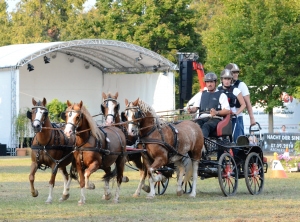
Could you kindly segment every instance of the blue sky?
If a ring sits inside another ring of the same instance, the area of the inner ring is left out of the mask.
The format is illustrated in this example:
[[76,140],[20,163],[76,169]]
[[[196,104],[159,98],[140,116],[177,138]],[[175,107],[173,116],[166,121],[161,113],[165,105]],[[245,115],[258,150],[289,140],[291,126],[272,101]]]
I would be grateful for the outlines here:
[[[7,1],[9,7],[8,8],[9,13],[11,11],[15,8],[16,4],[21,0],[6,0],[6,3]],[[85,4],[85,8],[88,10],[89,9],[95,4],[96,0],[87,0]]]

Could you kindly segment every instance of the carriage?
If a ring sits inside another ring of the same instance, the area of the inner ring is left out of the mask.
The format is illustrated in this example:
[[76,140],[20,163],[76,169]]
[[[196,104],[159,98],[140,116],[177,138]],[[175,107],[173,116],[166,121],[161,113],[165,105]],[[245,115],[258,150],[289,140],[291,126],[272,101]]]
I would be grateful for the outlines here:
[[[94,184],[89,182],[89,176],[99,168],[105,171],[104,199],[110,199],[111,195],[109,187],[109,182],[112,177],[117,177],[117,184],[114,202],[118,202],[120,186],[122,182],[126,157],[133,155],[135,159],[132,159],[140,171],[141,179],[134,196],[140,195],[141,188],[146,187],[145,178],[149,175],[149,193],[147,198],[153,198],[155,194],[162,195],[166,190],[170,179],[175,171],[177,175],[177,195],[182,195],[183,191],[192,197],[196,197],[196,186],[198,176],[202,179],[218,177],[221,190],[225,196],[230,196],[236,193],[238,185],[238,179],[245,178],[247,188],[252,195],[261,194],[264,184],[264,175],[267,171],[268,166],[260,145],[250,145],[247,136],[240,136],[236,144],[231,143],[232,133],[231,115],[226,116],[218,125],[215,133],[204,139],[201,129],[194,121],[190,120],[162,122],[151,107],[142,101],[138,99],[132,103],[125,100],[126,109],[121,118],[127,116],[122,123],[112,126],[98,127],[82,103],[72,104],[68,101],[68,108],[61,116],[66,119],[66,126],[63,133],[70,139],[67,139],[74,149],[61,157],[53,159],[49,152],[53,150],[54,145],[59,152],[63,150],[60,143],[52,145],[48,150],[47,147],[52,139],[51,135],[46,136],[48,143],[42,147],[38,146],[38,153],[47,156],[50,162],[46,164],[54,169],[50,183],[51,188],[46,203],[52,202],[52,193],[57,168],[62,167],[64,175],[68,175],[65,168],[72,160],[63,165],[59,163],[74,154],[73,164],[77,169],[81,190],[79,205],[85,204],[84,188],[95,189]],[[28,116],[34,121],[38,123],[40,129],[37,135],[41,136],[47,132],[41,129],[47,128],[45,119],[49,122],[45,98],[41,106],[33,100],[33,112]],[[101,105],[102,111],[107,120],[112,119],[111,123],[120,121],[119,110],[119,104],[116,100],[117,96],[105,98],[106,94],[103,94],[104,101]],[[33,163],[30,176],[31,188],[33,196],[37,197],[37,191],[33,188],[34,175],[41,160],[33,158]],[[67,199],[70,179],[66,178],[62,201]],[[136,140],[134,147],[128,146],[128,138]],[[75,142],[71,142],[71,135],[76,136]],[[257,122],[258,128],[252,131],[260,131],[260,126]],[[131,136],[135,133],[139,133],[139,137]],[[55,129],[50,127],[50,135]],[[37,120],[36,113],[41,113]],[[110,169],[114,163],[115,169]],[[63,141],[67,137],[61,136]],[[54,150],[54,154],[59,154]],[[252,130],[250,126],[250,135]]]
[[[226,196],[231,196],[236,194],[238,186],[238,179],[244,179],[249,193],[253,195],[258,195],[263,191],[264,183],[264,173],[267,173],[268,168],[267,159],[263,156],[263,152],[261,148],[262,144],[261,128],[259,123],[256,122],[256,126],[250,126],[249,133],[251,136],[251,132],[259,132],[259,139],[258,144],[253,144],[249,143],[249,139],[246,135],[238,137],[236,144],[231,143],[232,133],[232,122],[231,124],[232,115],[227,115],[223,120],[219,122],[216,132],[204,139],[205,150],[202,155],[202,159],[199,163],[198,170],[198,176],[203,180],[209,178],[218,178],[219,183],[222,193]],[[167,177],[165,181],[156,183],[156,193],[160,195],[164,194],[168,186],[169,180],[172,176],[175,170],[176,170],[173,165],[167,165],[157,170],[157,173],[161,173]],[[184,184],[184,192],[189,193],[192,186],[191,182],[189,181]],[[176,121],[171,123],[176,124]]]
[[[138,99],[130,103],[125,99],[126,108],[122,115],[122,121],[132,125],[127,131],[139,132],[139,135],[135,143],[134,148],[127,146],[128,154],[134,150],[140,151],[144,161],[149,161],[147,168],[156,168],[153,173],[149,178],[154,184],[155,193],[162,196],[168,187],[169,180],[176,171],[178,187],[183,187],[183,192],[187,193],[194,192],[191,196],[195,197],[195,189],[193,185],[196,181],[194,177],[199,177],[202,179],[217,177],[222,191],[225,196],[230,196],[235,195],[238,187],[238,179],[244,178],[250,194],[255,195],[262,193],[264,185],[264,173],[266,173],[268,168],[267,161],[260,146],[262,145],[261,127],[257,122],[255,126],[250,126],[249,134],[259,130],[260,139],[259,144],[250,144],[247,136],[240,136],[237,140],[236,144],[232,143],[232,119],[233,115],[228,115],[219,122],[216,131],[207,138],[203,138],[202,144],[206,148],[202,152],[201,159],[197,160],[191,150],[185,153],[178,150],[178,144],[183,143],[201,144],[196,141],[192,141],[193,137],[187,140],[184,138],[179,138],[180,134],[185,134],[186,132],[179,132],[182,128],[182,124],[189,126],[182,129],[193,135],[197,129],[192,127],[201,128],[196,124],[192,125],[188,125],[194,120],[186,120],[180,121],[174,120],[163,122],[158,120],[161,116],[156,115],[151,108],[144,102]],[[196,170],[191,177],[182,179],[177,171],[181,171],[180,164],[176,166],[176,161],[170,161],[166,164],[161,164],[164,159],[159,154],[159,152],[167,152],[169,161],[173,155],[178,155],[182,157],[185,166],[188,164],[187,158],[197,163]],[[117,95],[113,98],[107,98],[104,93],[104,102],[102,105],[102,111],[105,116],[109,113],[105,110],[105,105],[108,109],[108,102],[115,103],[115,107],[120,107],[116,101]],[[112,123],[115,116],[119,122],[119,117],[115,108],[110,114]],[[138,190],[144,185],[140,182]],[[156,149],[163,147],[158,153]],[[145,173],[141,181],[144,183]],[[202,133],[196,136],[203,137]],[[135,194],[139,195],[139,191],[137,190]],[[152,146],[152,150],[148,147]],[[158,155],[158,161],[156,161]],[[188,129],[193,128],[193,130]]]

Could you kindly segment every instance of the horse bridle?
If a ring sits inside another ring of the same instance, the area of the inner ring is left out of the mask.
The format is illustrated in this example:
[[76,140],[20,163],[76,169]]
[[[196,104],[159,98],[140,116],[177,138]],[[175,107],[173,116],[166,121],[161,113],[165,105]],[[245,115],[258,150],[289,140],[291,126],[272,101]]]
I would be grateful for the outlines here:
[[[31,124],[33,128],[35,128],[33,124],[33,122],[37,121],[38,122],[42,125],[40,126],[44,125],[44,123],[48,115],[48,113],[49,113],[47,108],[43,106],[35,106],[33,107],[32,108],[32,112],[28,111],[27,112],[27,116],[29,119],[32,119],[32,113],[34,109],[36,109],[35,112],[36,114],[37,112],[37,108],[40,108],[46,111],[42,113],[44,114],[41,116],[44,116],[43,121],[41,121],[42,119],[42,117],[40,121],[40,119],[34,119],[33,121],[31,120]],[[42,130],[42,126],[41,128],[40,132]]]
[[69,124],[74,128],[74,132],[76,133],[76,129],[79,127],[80,121],[81,121],[83,116],[81,110],[73,110],[72,108],[72,110],[64,112],[66,116],[67,112],[70,118],[72,116],[72,112],[77,113],[79,113],[79,117],[78,117],[77,122],[74,123],[76,124],[70,123],[72,122],[68,122],[65,124]]
[[[116,116],[119,110],[120,105],[119,104],[116,99],[110,98],[106,98],[108,99],[105,99],[101,105],[101,110],[104,116],[105,107],[109,107],[108,106],[108,102],[110,101],[118,103],[117,104],[115,108],[116,108],[118,109],[113,111],[115,111],[114,114],[108,114],[105,116],[105,120],[106,120],[108,116],[112,116],[113,117],[113,121],[115,121]],[[105,102],[105,106],[104,105]]]
[[142,111],[141,112],[140,107],[136,106],[132,106],[134,107],[126,107],[125,110],[125,114],[124,111],[121,115],[122,120],[123,122],[127,122],[127,118],[126,120],[125,115],[127,116],[126,112],[129,112],[127,111],[131,109],[138,110],[134,112],[134,117],[136,120],[132,121],[128,121],[128,124],[132,124],[137,126],[139,127],[140,122],[137,120],[139,119],[144,117],[144,115]]

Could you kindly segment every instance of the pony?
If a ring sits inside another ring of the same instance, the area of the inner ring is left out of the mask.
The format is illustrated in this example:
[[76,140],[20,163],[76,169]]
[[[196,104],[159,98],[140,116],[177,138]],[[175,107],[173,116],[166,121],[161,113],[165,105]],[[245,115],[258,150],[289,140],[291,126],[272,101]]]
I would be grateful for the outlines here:
[[55,185],[55,180],[58,169],[62,174],[64,182],[64,187],[62,196],[59,201],[67,200],[69,197],[69,190],[72,178],[67,172],[66,167],[68,165],[72,162],[73,158],[73,152],[74,137],[67,138],[64,134],[62,130],[55,124],[50,122],[48,114],[48,110],[46,107],[47,102],[45,98],[41,101],[37,101],[32,97],[32,105],[33,103],[32,111],[27,111],[27,117],[31,120],[31,124],[33,128],[35,134],[32,142],[31,149],[32,149],[31,156],[31,168],[29,178],[31,189],[31,193],[33,197],[38,197],[38,190],[34,186],[35,174],[38,168],[44,170],[49,167],[52,169],[52,174],[49,183],[49,194],[46,203],[48,204],[52,203],[52,199],[53,189]]
[[[103,91],[102,95],[103,101],[101,105],[101,111],[105,118],[105,125],[110,125],[114,124],[122,130],[126,138],[126,145],[130,146],[134,145],[135,141],[137,140],[137,136],[133,136],[128,134],[127,127],[128,129],[128,124],[126,123],[122,123],[121,120],[119,112],[120,106],[119,102],[117,101],[118,97],[118,92],[114,93],[116,94],[114,95],[110,93],[105,94]],[[143,164],[141,157],[141,152],[134,153],[138,150],[132,148],[130,152],[127,155],[127,162],[132,161],[138,169],[140,174],[140,181],[138,187],[134,193],[132,197],[136,197],[140,196],[141,189],[142,189],[147,192],[151,191],[150,190],[149,186],[145,185],[145,179],[147,174],[145,170],[146,170],[145,166]]]
[[204,139],[202,131],[198,124],[189,120],[182,121],[176,125],[162,121],[156,114],[152,107],[138,98],[133,102],[129,102],[125,98],[125,103],[126,107],[124,117],[128,122],[128,131],[129,135],[138,135],[139,137],[137,141],[138,149],[143,149],[147,152],[142,153],[143,160],[149,176],[150,192],[146,197],[151,199],[155,197],[155,190],[154,186],[155,182],[167,180],[163,174],[156,174],[156,171],[161,167],[173,163],[176,168],[177,176],[177,195],[180,196],[183,194],[182,184],[189,181],[192,176],[192,187],[190,197],[196,197],[196,187],[198,175],[198,165],[201,158]]
[[[67,137],[70,137],[75,134],[75,143],[74,156],[76,168],[79,176],[79,182],[81,190],[80,200],[78,202],[79,206],[85,204],[86,199],[85,194],[85,188],[90,189],[94,189],[95,185],[89,182],[89,178],[91,174],[99,169],[103,169],[105,173],[103,177],[105,182],[103,199],[107,200],[111,199],[111,193],[109,187],[109,183],[110,179],[116,176],[117,178],[117,184],[115,196],[113,200],[115,203],[119,203],[119,192],[122,181],[126,158],[124,154],[126,147],[126,143],[125,136],[119,128],[113,126],[107,127],[98,127],[87,109],[83,106],[83,102],[71,104],[68,99],[66,112],[61,115],[66,122],[64,132]],[[111,166],[115,163],[115,168],[111,172]]]

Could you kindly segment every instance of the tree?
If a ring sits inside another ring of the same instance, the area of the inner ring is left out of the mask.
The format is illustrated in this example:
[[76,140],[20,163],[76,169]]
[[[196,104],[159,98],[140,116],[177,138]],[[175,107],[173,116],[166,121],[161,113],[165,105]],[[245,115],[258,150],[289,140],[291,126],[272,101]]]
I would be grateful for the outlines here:
[[219,72],[223,69],[226,64],[233,62],[239,65],[242,71],[241,77],[250,87],[252,103],[265,107],[265,109],[269,114],[269,131],[273,132],[273,107],[283,106],[283,102],[280,98],[282,92],[286,92],[292,94],[300,83],[300,36],[297,34],[300,27],[299,18],[300,5],[298,1],[262,0],[241,1],[223,0],[221,8],[215,16],[210,20],[208,29],[202,32],[203,38],[203,43],[207,49],[207,56],[206,67],[213,68]]
[[12,19],[12,31],[13,35],[11,36],[13,44],[18,44],[38,42],[45,42],[58,41],[62,40],[61,34],[67,25],[74,25],[69,23],[69,17],[76,15],[83,10],[84,0],[69,1],[59,0],[55,1],[47,0],[21,0],[17,5],[16,11],[11,13]]
[[47,103],[47,105],[46,106],[49,112],[49,115],[48,113],[51,122],[61,122],[60,114],[67,109],[67,104],[59,101],[58,99],[53,99],[51,102]]
[[11,22],[9,18],[9,16],[7,12],[7,6],[8,8],[6,1],[1,1],[0,4],[0,34],[1,32],[0,39],[0,46],[10,45],[10,39],[9,34],[10,32]]
[[[198,17],[195,10],[190,8],[191,0],[166,0],[164,1],[154,0],[134,1],[128,0],[99,0],[96,2],[97,14],[95,16],[92,36],[99,38],[112,39],[129,42],[144,47],[164,56],[175,63],[177,63],[177,51],[188,52],[197,52],[202,57],[204,51],[199,34],[195,31],[195,27]],[[178,104],[178,88],[176,87],[177,106]],[[178,72],[176,75],[176,85],[178,85]]]

